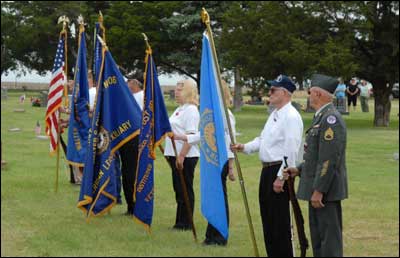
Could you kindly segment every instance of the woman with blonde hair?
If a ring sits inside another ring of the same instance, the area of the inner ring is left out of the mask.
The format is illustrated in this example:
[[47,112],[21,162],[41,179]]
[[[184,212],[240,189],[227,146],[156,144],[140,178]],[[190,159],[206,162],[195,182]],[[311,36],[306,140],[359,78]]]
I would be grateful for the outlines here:
[[[231,139],[230,141],[229,129],[225,127],[225,141],[228,153],[228,162],[224,165],[223,170],[221,173],[221,178],[225,201],[225,205],[227,213],[227,220],[229,225],[229,208],[227,194],[227,189],[226,185],[227,177],[234,182],[235,178],[233,171],[233,166],[234,154],[230,149]],[[203,243],[205,245],[227,245],[227,240],[220,234],[218,230],[213,227],[210,223],[208,223],[206,232],[205,237],[206,237]],[[196,145],[200,143],[200,131],[199,133],[188,135],[175,134],[174,138],[187,142],[191,145]],[[225,81],[222,81],[223,91],[223,98],[228,108],[231,104],[232,99],[228,85]],[[232,129],[232,133],[235,140],[236,131],[235,126],[236,123],[235,118],[231,111],[228,109],[228,113]],[[223,118],[225,115],[223,112]]]
[[[175,140],[178,158],[176,157],[171,140],[167,137],[164,154],[171,166],[172,170],[173,187],[175,192],[175,196],[177,204],[176,219],[173,229],[184,230],[191,230],[192,226],[188,217],[186,204],[185,206],[183,191],[177,168],[181,168],[183,173],[189,199],[190,209],[192,212],[191,216],[193,216],[194,205],[195,195],[194,197],[193,185],[194,171],[200,155],[199,147],[196,145],[191,145],[181,140]],[[188,80],[179,81],[175,89],[175,98],[176,102],[179,106],[170,117],[169,121],[174,134],[197,134],[199,131],[199,125],[200,117],[198,107],[199,102],[198,101],[199,98],[196,83],[192,80],[186,79]]]

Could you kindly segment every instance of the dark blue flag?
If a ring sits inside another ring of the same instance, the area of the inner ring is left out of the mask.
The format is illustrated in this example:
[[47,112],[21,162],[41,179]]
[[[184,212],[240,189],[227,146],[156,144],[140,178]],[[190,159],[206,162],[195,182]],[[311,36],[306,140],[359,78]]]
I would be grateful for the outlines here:
[[221,175],[224,165],[228,160],[225,138],[224,127],[224,116],[222,113],[222,100],[218,85],[215,62],[213,59],[209,40],[206,35],[203,35],[203,41],[201,67],[200,90],[200,131],[201,141],[200,148],[201,152],[200,157],[200,171],[201,193],[201,211],[210,224],[214,226],[221,234],[226,239],[228,239],[228,226],[224,196],[221,178]]
[[167,112],[165,106],[163,96],[159,83],[156,68],[151,53],[151,49],[146,50],[146,60],[144,92],[144,104],[142,118],[142,124],[139,139],[139,152],[137,176],[134,194],[135,205],[133,214],[136,221],[142,223],[149,231],[151,225],[153,213],[154,185],[153,176],[154,170],[155,148],[160,145],[166,136],[173,136]]
[[72,166],[83,167],[85,162],[87,152],[88,140],[88,134],[90,126],[89,111],[89,101],[88,82],[87,73],[86,50],[86,44],[85,31],[81,30],[79,34],[79,45],[78,56],[75,68],[75,75],[74,86],[72,96],[71,110],[68,131],[67,160]]
[[118,194],[117,190],[116,173],[116,161],[115,152],[124,144],[139,134],[141,119],[141,112],[140,108],[133,98],[122,75],[107,48],[103,47],[103,60],[99,78],[100,80],[92,123],[89,135],[89,150],[85,165],[78,206],[81,209],[86,213],[87,217],[100,215],[110,210],[116,203]]

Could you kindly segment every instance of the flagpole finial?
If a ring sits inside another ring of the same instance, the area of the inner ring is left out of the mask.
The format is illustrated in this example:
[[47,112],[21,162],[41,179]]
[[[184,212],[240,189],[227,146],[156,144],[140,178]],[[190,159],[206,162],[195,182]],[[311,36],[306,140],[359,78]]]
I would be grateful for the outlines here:
[[143,36],[146,43],[147,50],[145,51],[149,51],[151,54],[151,50],[152,51],[150,46],[148,42],[148,38],[146,34],[144,33],[142,33]]
[[103,16],[101,11],[99,11],[99,16],[98,21],[101,23],[103,23]]
[[62,21],[63,25],[63,30],[66,30],[67,23],[69,23],[70,22],[68,17],[65,15],[63,15],[59,17],[58,20],[57,24],[60,24]]
[[210,24],[210,18],[208,13],[204,7],[203,7],[201,12],[201,16],[203,23],[207,24],[205,25]]
[[77,21],[78,21],[80,32],[84,30],[84,25],[85,27],[86,23],[84,23],[84,19],[82,15],[80,14],[78,17]]

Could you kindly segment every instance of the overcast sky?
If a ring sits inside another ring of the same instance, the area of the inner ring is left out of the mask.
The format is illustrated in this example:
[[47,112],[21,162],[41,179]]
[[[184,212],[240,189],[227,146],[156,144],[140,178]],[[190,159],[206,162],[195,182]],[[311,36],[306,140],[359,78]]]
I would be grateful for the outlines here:
[[[12,72],[10,72],[7,76],[3,75],[1,78],[1,81],[16,82],[14,81],[21,82],[27,82],[44,83],[48,83],[50,82],[51,74],[49,71],[46,76],[41,76],[39,75],[35,72],[30,73],[26,75],[20,75],[22,76],[16,78],[16,73]],[[186,77],[177,74],[173,74],[169,76],[167,75],[160,75],[159,78],[160,84],[161,86],[166,85],[175,85],[179,80],[186,79]]]

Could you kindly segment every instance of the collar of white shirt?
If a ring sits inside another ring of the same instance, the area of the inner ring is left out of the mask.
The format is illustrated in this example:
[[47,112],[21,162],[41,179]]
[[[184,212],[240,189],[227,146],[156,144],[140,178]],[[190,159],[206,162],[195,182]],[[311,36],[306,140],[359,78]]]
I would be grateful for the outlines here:
[[284,115],[290,107],[291,106],[291,102],[289,100],[289,102],[279,109],[275,109],[273,112],[274,121],[278,120],[279,118],[283,117],[283,113]]

